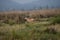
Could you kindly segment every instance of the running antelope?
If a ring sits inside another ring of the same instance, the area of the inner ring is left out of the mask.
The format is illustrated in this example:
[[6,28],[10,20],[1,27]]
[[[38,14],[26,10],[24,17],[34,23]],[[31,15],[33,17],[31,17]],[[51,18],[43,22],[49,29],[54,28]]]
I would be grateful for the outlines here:
[[26,18],[24,19],[28,22],[33,22],[35,20],[32,18]]

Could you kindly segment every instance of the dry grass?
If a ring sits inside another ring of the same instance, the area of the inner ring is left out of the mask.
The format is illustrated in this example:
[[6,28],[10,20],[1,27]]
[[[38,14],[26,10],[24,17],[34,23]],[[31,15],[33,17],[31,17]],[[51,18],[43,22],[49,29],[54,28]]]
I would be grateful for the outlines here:
[[[44,17],[49,16],[51,17],[60,14],[60,9],[48,9],[48,10],[45,10],[45,9],[44,10],[32,10],[32,11],[8,11],[8,12],[0,12],[0,40],[60,40],[60,24],[56,24],[56,25],[50,25],[50,21],[49,21],[49,18],[47,17],[47,18]],[[33,18],[40,21],[34,21],[34,22],[30,22],[30,23],[26,22],[26,20],[24,19],[26,16],[27,18]],[[53,33],[56,32],[56,34]],[[43,18],[41,18],[42,16]],[[52,30],[51,28],[53,28]],[[15,24],[13,25],[13,24]],[[47,29],[48,28],[48,30]],[[49,31],[47,32],[47,31]],[[48,32],[50,32],[48,33]],[[49,29],[50,28],[50,29]],[[55,30],[56,29],[56,30]],[[54,31],[53,30],[54,30]]]
[[0,22],[6,23],[7,21],[9,24],[9,21],[13,21],[14,22],[10,24],[19,23],[23,23],[27,20],[23,19],[26,17],[30,18],[28,17],[38,19],[46,17],[50,17],[60,14],[60,9],[46,9],[48,10],[45,9],[43,10],[38,10],[26,11],[12,11],[4,12],[0,12]]
[[[44,39],[49,40],[49,37],[52,40],[52,37],[54,39],[60,40],[59,36],[60,37],[59,35],[60,35],[60,34],[49,34],[49,33],[45,33],[45,30],[49,31],[47,30],[48,27],[53,27],[54,29],[56,28],[56,31],[58,31],[58,33],[60,32],[60,30],[57,29],[60,29],[59,27],[60,27],[60,25],[50,25],[50,26],[44,26],[42,25],[40,26],[40,24],[39,23],[33,23],[32,25],[31,23],[27,23],[27,24],[21,24],[21,25],[19,25],[17,24],[17,25],[13,25],[14,26],[6,25],[6,26],[2,26],[2,27],[0,27],[0,40],[33,40],[36,39],[37,40],[38,39],[38,40],[41,40],[42,37],[42,40],[44,40]],[[48,36],[47,38],[46,36]],[[44,38],[45,35],[45,38]],[[54,27],[56,27],[54,28]],[[28,25],[28,26],[27,26]],[[36,37],[36,38],[35,38]],[[54,38],[53,37],[54,37]],[[56,37],[56,38],[55,38]],[[59,39],[58,38],[59,38]]]
[[30,12],[31,15],[36,14],[48,15],[52,14],[50,15],[55,14],[60,14],[60,9],[44,9],[42,10],[38,10],[26,11],[12,11],[0,12],[1,15],[1,13],[4,14],[29,14]]

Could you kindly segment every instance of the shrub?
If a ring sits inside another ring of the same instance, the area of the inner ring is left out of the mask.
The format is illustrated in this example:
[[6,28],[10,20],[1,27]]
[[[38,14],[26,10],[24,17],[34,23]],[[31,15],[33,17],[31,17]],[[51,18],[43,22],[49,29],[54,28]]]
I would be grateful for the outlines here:
[[59,16],[54,18],[53,17],[52,24],[57,24],[55,23],[60,24],[60,17]]
[[2,23],[0,23],[0,26],[2,26]]
[[14,20],[8,20],[7,24],[11,25],[15,24]]
[[58,36],[57,38],[56,35],[52,34],[48,34],[44,33],[46,34],[41,34],[40,40],[58,40]]
[[50,33],[55,34],[58,32],[53,28],[47,28],[44,32],[52,34]]

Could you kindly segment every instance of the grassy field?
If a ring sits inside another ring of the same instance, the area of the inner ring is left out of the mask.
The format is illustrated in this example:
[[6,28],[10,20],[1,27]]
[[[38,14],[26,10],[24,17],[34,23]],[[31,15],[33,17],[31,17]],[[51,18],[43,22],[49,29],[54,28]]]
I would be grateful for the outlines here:
[[[23,11],[17,12],[18,11],[12,12],[14,11],[9,12],[11,11],[7,12],[0,12],[0,40],[60,40],[60,9],[51,9],[53,10],[49,9],[51,10],[37,10],[27,11],[21,12]],[[25,17],[29,18],[33,18],[35,20],[32,22],[28,22],[24,19]],[[34,15],[34,13],[35,13],[35,14]]]

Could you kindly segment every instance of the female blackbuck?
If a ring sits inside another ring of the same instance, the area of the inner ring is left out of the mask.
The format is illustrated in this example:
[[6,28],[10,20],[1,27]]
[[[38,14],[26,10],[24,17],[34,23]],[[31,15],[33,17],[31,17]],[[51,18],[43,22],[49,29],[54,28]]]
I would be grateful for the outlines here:
[[24,19],[28,22],[33,22],[35,20],[32,18],[26,18]]

